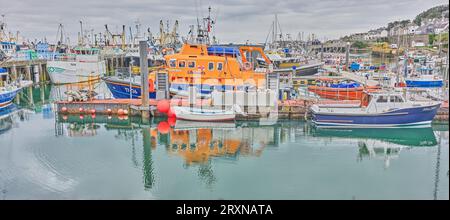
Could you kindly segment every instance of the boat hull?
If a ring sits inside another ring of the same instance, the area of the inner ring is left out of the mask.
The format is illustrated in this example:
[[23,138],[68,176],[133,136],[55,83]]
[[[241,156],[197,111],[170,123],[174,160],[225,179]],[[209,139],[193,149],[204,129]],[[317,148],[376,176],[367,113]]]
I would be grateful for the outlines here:
[[354,88],[335,88],[316,86],[310,86],[309,85],[308,90],[315,93],[321,97],[324,98],[328,99],[341,100],[361,100],[363,92],[363,88],[362,87]]
[[280,68],[274,70],[274,72],[283,73],[292,73],[292,66],[297,66],[296,71],[295,69],[296,74],[295,75],[296,77],[303,76],[310,76],[315,75],[319,73],[319,69],[324,65],[322,63],[306,65],[301,65],[297,63],[293,64],[284,64],[281,66],[280,64]]
[[[103,78],[104,81],[111,92],[114,98],[119,99],[129,99],[130,97],[130,83],[126,84],[126,83],[122,81],[114,80],[107,78]],[[139,84],[133,83],[131,85],[131,93],[132,99],[137,99],[141,98],[141,87]],[[156,98],[156,92],[149,92],[149,98],[153,99]]]
[[53,84],[65,84],[80,83],[100,80],[100,77],[106,73],[106,65],[104,61],[99,62],[95,62],[57,61],[47,61],[47,71],[49,75],[50,79]]
[[11,105],[13,100],[16,96],[19,90],[21,89],[16,89],[14,90],[0,93],[0,110],[4,109]]
[[403,127],[407,126],[422,127],[429,127],[441,104],[434,105],[415,107],[396,110],[382,113],[372,114],[366,113],[368,114],[332,113],[323,113],[312,111],[312,120],[317,126],[324,127],[337,127],[335,128],[344,127]]
[[223,111],[219,110],[215,111],[213,110],[209,110],[201,111],[200,109],[192,110],[190,108],[186,107],[182,107],[174,106],[173,109],[175,113],[177,120],[197,121],[204,122],[215,122],[234,121],[235,119],[235,115],[233,111]]
[[443,81],[441,80],[406,80],[406,86],[409,87],[429,88],[438,88],[443,86]]

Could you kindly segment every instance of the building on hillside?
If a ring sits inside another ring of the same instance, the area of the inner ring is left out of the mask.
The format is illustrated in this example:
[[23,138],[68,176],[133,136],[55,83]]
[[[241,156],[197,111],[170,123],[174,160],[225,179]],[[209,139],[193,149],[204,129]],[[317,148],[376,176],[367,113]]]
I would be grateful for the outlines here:
[[365,37],[365,40],[368,41],[376,40],[382,38],[387,37],[388,35],[388,31],[384,28],[380,28],[378,29],[369,31]]

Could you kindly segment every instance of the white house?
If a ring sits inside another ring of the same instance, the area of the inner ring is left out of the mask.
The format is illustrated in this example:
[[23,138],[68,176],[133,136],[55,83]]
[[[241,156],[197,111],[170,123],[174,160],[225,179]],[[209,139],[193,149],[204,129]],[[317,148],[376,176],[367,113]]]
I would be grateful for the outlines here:
[[420,27],[418,26],[413,24],[409,24],[411,25],[408,25],[408,34],[415,34],[417,29]]
[[365,40],[375,40],[380,38],[387,37],[388,35],[388,31],[386,29],[382,28],[379,29],[375,30],[373,30],[369,31],[367,35],[365,36]]

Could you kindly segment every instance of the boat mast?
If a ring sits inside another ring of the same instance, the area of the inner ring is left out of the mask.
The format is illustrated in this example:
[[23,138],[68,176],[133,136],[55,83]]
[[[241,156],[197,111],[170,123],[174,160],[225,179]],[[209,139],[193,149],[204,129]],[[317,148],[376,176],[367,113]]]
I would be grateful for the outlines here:
[[0,22],[0,41],[2,41],[4,37],[3,35],[5,35],[6,37],[5,31],[6,27],[6,23],[4,21],[5,15],[3,14],[1,15],[2,19]]
[[84,37],[83,28],[83,24],[81,20],[79,21],[80,25],[80,31],[81,29],[80,36],[80,41],[81,45],[84,45]]

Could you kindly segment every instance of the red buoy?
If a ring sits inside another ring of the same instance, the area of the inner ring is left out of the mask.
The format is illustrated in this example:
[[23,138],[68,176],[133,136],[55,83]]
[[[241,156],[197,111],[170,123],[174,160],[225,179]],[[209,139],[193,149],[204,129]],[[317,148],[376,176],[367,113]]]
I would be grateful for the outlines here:
[[167,134],[169,132],[170,128],[170,126],[168,122],[164,121],[162,122],[160,122],[157,127],[158,131],[162,134]]
[[94,113],[92,113],[91,116],[92,119],[95,119],[96,118],[96,114]]
[[66,111],[67,113],[68,108],[67,110],[67,106],[66,108],[65,106],[61,108],[61,112],[65,113]]
[[168,124],[172,127],[174,127],[176,124],[176,118],[174,117],[169,117],[167,121],[168,121]]
[[158,112],[163,113],[167,113],[169,111],[170,107],[170,102],[167,100],[159,100],[157,104],[157,108]]
[[123,115],[124,114],[124,110],[122,109],[118,109],[118,113],[117,111],[118,115]]
[[84,110],[81,106],[79,109],[79,113],[83,113],[83,109]]
[[93,114],[97,113],[96,112],[96,110],[95,109],[91,109],[90,113]]

